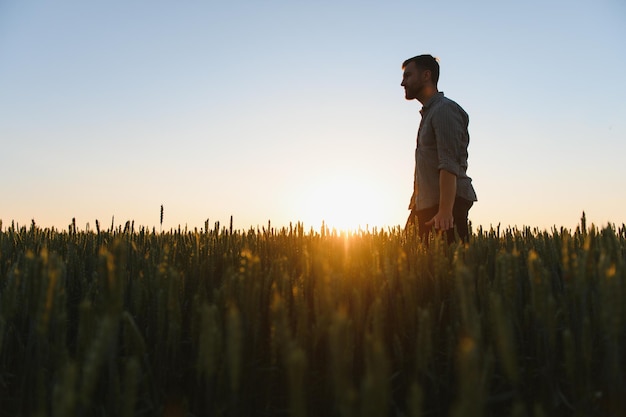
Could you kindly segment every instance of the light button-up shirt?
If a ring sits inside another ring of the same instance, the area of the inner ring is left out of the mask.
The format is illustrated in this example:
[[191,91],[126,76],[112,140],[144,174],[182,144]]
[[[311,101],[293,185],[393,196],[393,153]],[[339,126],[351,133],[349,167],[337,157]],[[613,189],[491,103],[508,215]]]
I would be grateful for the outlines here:
[[469,135],[468,130],[469,118],[467,113],[455,102],[444,96],[443,92],[438,92],[424,104],[420,111],[422,118],[419,126],[415,156],[416,161],[414,186],[415,190],[415,209],[420,210],[433,207],[439,205],[439,171],[443,169],[457,176],[457,188],[456,195],[470,201],[477,201],[471,178],[467,176]]

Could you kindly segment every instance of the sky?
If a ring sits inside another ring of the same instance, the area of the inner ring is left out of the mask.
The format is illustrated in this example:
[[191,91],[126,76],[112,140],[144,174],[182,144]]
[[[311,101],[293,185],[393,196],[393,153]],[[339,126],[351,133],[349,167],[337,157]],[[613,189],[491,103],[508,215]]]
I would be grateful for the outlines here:
[[577,227],[584,210],[589,224],[621,226],[626,220],[626,3],[621,0],[433,1],[278,0],[256,1],[90,1],[0,0],[0,217],[4,229],[13,223],[65,229],[74,218],[79,228],[126,224],[161,229],[226,225],[232,215],[235,229],[271,225],[279,228],[297,222],[318,230],[322,223],[340,229],[404,226],[412,190],[415,142],[421,103],[405,100],[401,83],[403,60],[427,52],[440,59],[439,90],[460,104],[470,116],[469,175],[479,198],[469,213],[472,227]]

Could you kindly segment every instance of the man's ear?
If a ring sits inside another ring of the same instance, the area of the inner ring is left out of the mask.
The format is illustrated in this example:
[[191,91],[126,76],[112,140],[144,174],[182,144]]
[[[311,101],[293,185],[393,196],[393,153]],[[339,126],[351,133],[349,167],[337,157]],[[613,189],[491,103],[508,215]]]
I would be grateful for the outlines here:
[[427,69],[422,71],[422,79],[425,80],[432,80],[432,71]]

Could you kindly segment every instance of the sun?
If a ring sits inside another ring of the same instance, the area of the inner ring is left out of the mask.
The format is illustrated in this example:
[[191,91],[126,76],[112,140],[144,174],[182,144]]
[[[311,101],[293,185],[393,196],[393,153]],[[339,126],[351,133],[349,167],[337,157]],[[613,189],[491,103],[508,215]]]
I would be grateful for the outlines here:
[[336,229],[342,231],[354,231],[378,225],[383,221],[384,212],[381,200],[374,197],[377,193],[375,184],[362,178],[345,175],[337,175],[333,176],[326,176],[304,187],[300,196],[299,209],[304,223],[313,226],[321,225],[323,223],[331,229]]

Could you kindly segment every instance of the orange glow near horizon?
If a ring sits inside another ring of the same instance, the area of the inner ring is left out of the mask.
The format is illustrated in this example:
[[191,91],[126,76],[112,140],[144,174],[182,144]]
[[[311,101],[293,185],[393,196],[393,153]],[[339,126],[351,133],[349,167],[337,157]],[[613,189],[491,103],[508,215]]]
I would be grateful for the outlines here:
[[299,210],[302,214],[304,222],[313,225],[321,225],[323,221],[328,228],[343,231],[354,231],[375,226],[383,219],[383,205],[374,196],[379,194],[376,189],[376,184],[369,183],[366,179],[359,179],[342,176],[326,176],[325,179],[304,188],[299,199]]

